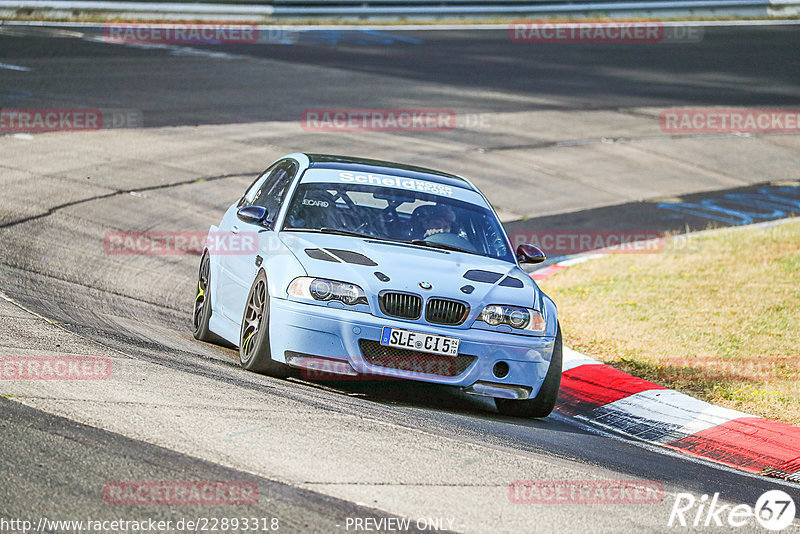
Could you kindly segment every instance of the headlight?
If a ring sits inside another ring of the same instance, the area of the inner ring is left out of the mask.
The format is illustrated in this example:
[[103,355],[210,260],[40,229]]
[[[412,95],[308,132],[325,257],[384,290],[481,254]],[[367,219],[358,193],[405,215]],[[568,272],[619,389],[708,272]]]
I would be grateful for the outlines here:
[[325,301],[337,300],[351,306],[359,304],[368,304],[366,296],[361,287],[348,283],[320,278],[300,277],[293,280],[287,289],[287,293],[291,296],[308,300]]
[[310,293],[313,298],[317,300],[324,301],[330,300],[333,295],[333,287],[332,283],[324,279],[314,279],[310,285]]
[[480,315],[479,320],[481,320],[492,326],[496,326],[502,324],[504,320],[504,310],[502,306],[492,305],[494,306],[487,306]]
[[546,327],[545,322],[540,312],[536,310],[513,306],[495,305],[490,305],[485,307],[477,319],[491,326],[495,326],[503,324],[510,326],[516,329],[526,330],[539,333],[544,332]]

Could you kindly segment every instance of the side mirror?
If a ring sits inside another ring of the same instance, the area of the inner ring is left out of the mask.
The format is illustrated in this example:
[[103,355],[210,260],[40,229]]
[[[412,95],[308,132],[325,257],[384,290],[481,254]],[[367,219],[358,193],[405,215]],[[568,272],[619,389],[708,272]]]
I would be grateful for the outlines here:
[[240,208],[237,212],[237,216],[242,222],[253,224],[263,224],[268,214],[267,209],[261,206],[247,206]]
[[546,256],[544,252],[536,246],[528,244],[522,244],[517,247],[516,252],[517,260],[522,264],[537,264],[546,261]]

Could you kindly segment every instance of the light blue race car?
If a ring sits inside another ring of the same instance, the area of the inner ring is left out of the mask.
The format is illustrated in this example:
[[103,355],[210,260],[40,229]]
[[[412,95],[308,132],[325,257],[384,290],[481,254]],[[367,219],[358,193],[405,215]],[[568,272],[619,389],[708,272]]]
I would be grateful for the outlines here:
[[329,155],[295,153],[276,161],[255,180],[238,202],[227,210],[218,228],[212,225],[201,261],[193,317],[195,339],[229,343],[239,347],[240,362],[243,368],[283,378],[300,368],[305,375],[407,379],[461,387],[468,393],[493,397],[500,414],[527,417],[546,417],[553,409],[560,386],[562,351],[556,304],[541,291],[519,264],[543,262],[544,253],[533,245],[520,245],[515,252],[496,214],[484,195],[465,178],[437,171],[388,162]]

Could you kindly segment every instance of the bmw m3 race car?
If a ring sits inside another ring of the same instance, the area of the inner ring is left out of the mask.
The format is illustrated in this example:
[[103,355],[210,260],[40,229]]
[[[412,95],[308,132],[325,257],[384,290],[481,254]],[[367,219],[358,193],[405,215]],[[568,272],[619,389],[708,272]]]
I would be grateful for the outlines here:
[[[527,417],[546,417],[554,407],[561,380],[561,336],[555,303],[541,291],[519,264],[541,262],[546,258],[539,248],[523,244],[514,251],[503,227],[485,196],[465,178],[433,170],[381,161],[326,155],[296,153],[284,157],[267,168],[226,212],[219,226],[212,226],[201,262],[193,316],[194,336],[199,340],[230,343],[239,348],[240,363],[246,369],[284,378],[294,369],[321,370],[334,375],[416,380],[461,387],[468,393],[493,397],[500,414]],[[207,245],[221,236],[253,244],[224,254]]]

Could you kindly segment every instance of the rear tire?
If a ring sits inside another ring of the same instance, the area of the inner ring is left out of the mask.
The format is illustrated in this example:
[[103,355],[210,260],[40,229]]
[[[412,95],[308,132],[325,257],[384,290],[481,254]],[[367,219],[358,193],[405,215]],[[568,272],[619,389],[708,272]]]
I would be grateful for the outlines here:
[[552,357],[548,371],[536,397],[532,399],[522,400],[516,400],[496,398],[495,403],[500,414],[508,416],[530,418],[540,418],[547,417],[552,411],[555,405],[560,387],[562,368],[562,339],[560,325],[557,324],[557,330]]
[[290,367],[282,363],[274,361],[271,357],[269,337],[269,294],[266,276],[261,270],[253,283],[247,299],[240,331],[239,354],[241,366],[247,370],[266,374],[274,377],[283,378],[290,376],[292,371]]

